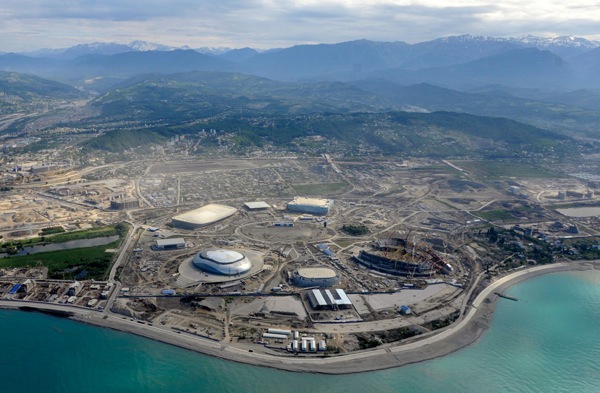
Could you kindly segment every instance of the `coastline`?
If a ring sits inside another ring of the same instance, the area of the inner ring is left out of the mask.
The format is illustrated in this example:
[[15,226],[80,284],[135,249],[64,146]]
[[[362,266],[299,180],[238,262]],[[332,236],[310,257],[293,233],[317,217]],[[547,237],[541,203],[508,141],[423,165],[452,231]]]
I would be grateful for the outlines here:
[[481,338],[490,325],[498,297],[494,292],[502,292],[512,285],[540,275],[564,271],[577,271],[590,270],[597,261],[583,261],[539,266],[518,271],[497,279],[479,293],[461,319],[444,329],[425,336],[418,336],[411,340],[383,345],[374,349],[349,354],[318,357],[281,356],[249,351],[243,346],[233,346],[175,331],[149,325],[118,316],[82,308],[43,303],[12,301],[0,301],[0,308],[7,309],[34,308],[41,311],[68,311],[72,313],[71,320],[134,334],[212,356],[241,363],[296,372],[306,372],[328,374],[346,374],[388,369],[441,357],[471,345]]

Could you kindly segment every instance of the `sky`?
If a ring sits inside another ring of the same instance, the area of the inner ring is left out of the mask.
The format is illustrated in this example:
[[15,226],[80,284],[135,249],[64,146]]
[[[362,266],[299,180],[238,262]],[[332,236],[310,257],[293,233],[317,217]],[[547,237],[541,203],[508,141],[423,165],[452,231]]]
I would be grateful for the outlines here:
[[83,43],[100,42],[113,42],[126,43],[136,40],[150,41],[170,46],[252,48],[262,49],[286,47],[298,44],[331,43],[362,39],[382,41],[402,41],[414,43],[452,35],[471,34],[498,37],[516,37],[528,34],[553,37],[570,34],[600,41],[600,1],[512,0],[483,1],[470,0],[178,0],[1,0],[0,8],[0,52],[21,52],[44,48],[64,48]]

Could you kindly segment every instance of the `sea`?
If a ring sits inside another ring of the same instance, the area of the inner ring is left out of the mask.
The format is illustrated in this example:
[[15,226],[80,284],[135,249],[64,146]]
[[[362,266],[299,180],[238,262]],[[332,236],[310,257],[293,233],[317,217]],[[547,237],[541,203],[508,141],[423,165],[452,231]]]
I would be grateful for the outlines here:
[[0,392],[103,392],[255,392],[259,393],[310,392],[378,393],[385,392],[600,392],[600,271],[548,273],[510,287],[506,293],[519,301],[499,299],[490,329],[473,345],[441,358],[392,369],[348,375],[328,375],[288,372],[217,359],[133,335],[39,314],[4,310],[0,311]]

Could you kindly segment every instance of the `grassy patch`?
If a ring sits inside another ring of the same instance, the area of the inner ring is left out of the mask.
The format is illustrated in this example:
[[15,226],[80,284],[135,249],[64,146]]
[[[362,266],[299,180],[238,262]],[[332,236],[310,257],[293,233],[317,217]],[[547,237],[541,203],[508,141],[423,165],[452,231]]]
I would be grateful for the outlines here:
[[536,167],[530,164],[517,162],[493,161],[462,161],[453,163],[471,173],[490,179],[515,178],[560,178],[564,176],[551,172],[543,168]]
[[367,226],[361,224],[355,225],[348,225],[344,224],[342,228],[342,231],[352,236],[361,236],[365,235],[369,233],[369,230]]
[[27,239],[7,242],[0,247],[0,252],[6,252],[12,248],[19,248],[39,244],[53,244],[76,240],[88,239],[118,235],[122,237],[125,236],[129,228],[129,225],[124,223],[119,223],[119,224],[100,227],[79,231],[65,233],[61,233],[49,236],[36,237]]
[[124,236],[128,230],[128,225],[121,223],[119,224],[95,228],[87,230],[66,233],[54,235],[46,238],[46,242],[51,243],[60,243],[75,240],[96,238],[99,237],[106,237],[116,235]]
[[58,226],[54,227],[50,227],[44,228],[40,231],[39,235],[41,236],[45,236],[54,234],[61,233],[65,232],[65,231],[62,227]]
[[7,257],[0,260],[0,267],[7,267],[44,266],[48,267],[48,274],[49,278],[60,279],[72,279],[83,270],[87,270],[89,275],[85,278],[105,279],[112,262],[115,254],[106,252],[107,249],[115,248],[119,248],[120,240],[107,245],[67,250],[62,250],[15,257]]
[[348,186],[348,183],[344,182],[340,183],[328,183],[306,184],[298,184],[290,186],[299,194],[306,195],[325,195],[339,191],[343,189]]
[[516,218],[508,211],[506,210],[491,210],[487,211],[482,211],[474,213],[483,219],[490,221],[493,221],[508,220]]
[[357,240],[355,239],[338,239],[334,242],[341,248],[344,248],[349,246],[357,242]]

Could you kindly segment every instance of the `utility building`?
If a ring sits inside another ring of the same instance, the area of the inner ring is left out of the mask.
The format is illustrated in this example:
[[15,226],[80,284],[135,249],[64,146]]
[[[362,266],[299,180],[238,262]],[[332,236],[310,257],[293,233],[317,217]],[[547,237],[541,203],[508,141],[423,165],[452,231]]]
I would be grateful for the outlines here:
[[156,240],[155,249],[158,250],[170,250],[181,249],[185,248],[186,244],[185,240],[182,238],[173,238],[171,239],[160,239]]
[[337,288],[339,289],[315,289],[308,291],[306,297],[312,309],[321,310],[329,309],[334,310],[352,308],[352,303],[346,294],[344,290]]

